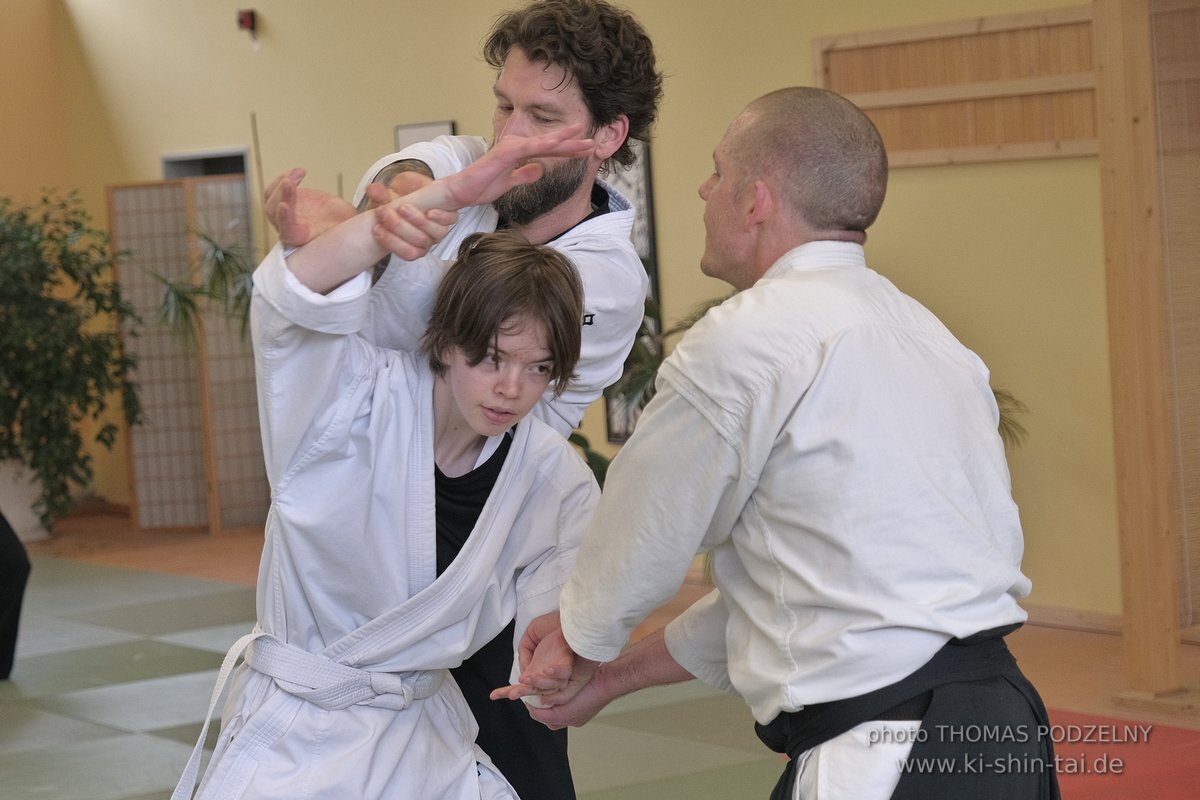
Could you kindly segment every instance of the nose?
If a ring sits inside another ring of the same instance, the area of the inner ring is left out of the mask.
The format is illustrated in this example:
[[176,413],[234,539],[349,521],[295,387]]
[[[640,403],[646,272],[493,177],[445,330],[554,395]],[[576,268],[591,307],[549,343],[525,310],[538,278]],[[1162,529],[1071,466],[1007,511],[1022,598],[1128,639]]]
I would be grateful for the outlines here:
[[498,395],[508,398],[514,397],[519,393],[520,387],[520,370],[509,368],[502,368],[497,375],[495,386],[495,390]]
[[530,136],[530,127],[525,120],[523,115],[515,111],[508,116],[499,132],[498,139],[509,135]]
[[710,176],[702,182],[698,188],[698,194],[702,200],[707,201],[708,194],[711,190],[711,185],[713,180],[713,176]]

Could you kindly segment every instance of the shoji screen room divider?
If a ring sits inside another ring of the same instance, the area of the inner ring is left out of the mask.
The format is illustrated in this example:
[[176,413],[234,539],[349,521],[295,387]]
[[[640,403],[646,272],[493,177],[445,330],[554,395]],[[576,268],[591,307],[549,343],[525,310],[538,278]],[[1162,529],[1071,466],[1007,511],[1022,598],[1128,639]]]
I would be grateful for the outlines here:
[[137,336],[125,336],[125,347],[139,358],[137,376],[146,422],[128,431],[134,523],[142,529],[206,529],[212,532],[263,525],[270,500],[263,466],[255,392],[253,359],[248,336],[243,337],[241,321],[212,312],[205,314],[194,342],[156,323],[165,288],[152,272],[175,281],[190,280],[198,260],[201,232],[228,247],[237,247],[254,261],[247,186],[244,175],[223,175],[108,187],[109,218],[114,248],[121,253],[119,281],[126,296],[145,322]]

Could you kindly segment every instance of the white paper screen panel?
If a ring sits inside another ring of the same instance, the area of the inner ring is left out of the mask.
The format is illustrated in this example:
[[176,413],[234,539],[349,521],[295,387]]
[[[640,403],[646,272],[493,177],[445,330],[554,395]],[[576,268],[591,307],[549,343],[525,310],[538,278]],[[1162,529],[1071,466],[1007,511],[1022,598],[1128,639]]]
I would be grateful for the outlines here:
[[138,337],[126,337],[126,346],[139,360],[137,375],[146,421],[130,431],[129,440],[135,523],[142,528],[206,528],[212,530],[263,525],[269,500],[259,436],[252,353],[247,339],[243,340],[240,320],[226,320],[209,312],[199,342],[193,344],[155,323],[163,297],[163,285],[150,272],[178,281],[191,279],[198,251],[191,231],[202,231],[226,246],[240,248],[254,263],[247,190],[243,176],[216,176],[109,188],[113,246],[124,253],[119,275],[123,290],[145,322]]

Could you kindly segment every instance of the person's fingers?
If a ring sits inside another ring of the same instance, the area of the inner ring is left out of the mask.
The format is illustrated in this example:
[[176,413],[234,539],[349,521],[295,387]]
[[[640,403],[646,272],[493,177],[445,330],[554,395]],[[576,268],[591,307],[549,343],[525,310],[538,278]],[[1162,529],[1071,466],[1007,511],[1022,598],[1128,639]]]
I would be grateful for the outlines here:
[[[392,230],[395,234],[403,236],[411,245],[427,249],[443,238],[449,229],[429,215],[410,205],[402,205],[397,208],[380,209],[377,213],[377,218],[382,217],[388,221],[380,220],[384,225]],[[391,223],[391,219],[398,222]]]
[[281,202],[276,207],[274,219],[281,243],[286,246],[300,246],[306,243],[310,239],[308,226],[301,223],[295,218],[294,207],[288,203]]
[[430,210],[426,215],[429,220],[438,225],[448,228],[457,222],[458,216],[458,212],[435,208]]
[[438,241],[446,235],[447,227],[438,223],[413,207],[403,205],[398,208],[388,206],[380,207],[374,211],[376,222],[372,229],[372,234],[377,243],[392,253],[405,260],[414,260],[422,256]]
[[264,202],[269,202],[272,197],[283,184],[290,183],[294,185],[300,183],[307,173],[303,168],[293,168],[287,172],[278,176],[268,184],[263,193],[264,197]]
[[285,176],[278,176],[269,183],[263,191],[263,200],[264,204],[269,204],[275,192]]
[[365,188],[364,193],[368,201],[368,208],[372,208],[384,205],[394,199],[394,195],[388,187],[378,183],[371,183]]
[[545,672],[536,674],[522,674],[519,679],[521,685],[531,687],[539,693],[557,692],[567,687],[569,683],[568,677],[560,677],[552,673]]
[[539,179],[543,173],[543,167],[537,163],[529,163],[518,168],[511,173],[512,182],[514,186],[532,183]]
[[519,684],[513,684],[508,686],[498,688],[492,691],[489,695],[490,699],[495,700],[518,700],[524,697],[538,694],[537,690],[532,687],[526,686]]
[[409,171],[397,174],[387,185],[394,197],[402,197],[432,182],[432,178],[422,173]]
[[530,706],[527,709],[531,717],[552,730],[559,730],[568,727],[564,722],[560,721],[558,710],[552,707],[548,708],[541,708]]

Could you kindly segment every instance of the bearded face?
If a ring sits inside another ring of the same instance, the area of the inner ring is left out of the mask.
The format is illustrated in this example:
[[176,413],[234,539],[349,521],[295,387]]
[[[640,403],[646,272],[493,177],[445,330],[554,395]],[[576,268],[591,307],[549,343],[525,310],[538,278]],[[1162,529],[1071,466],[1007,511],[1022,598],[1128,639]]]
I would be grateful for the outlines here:
[[566,159],[543,164],[544,174],[535,182],[514,187],[506,192],[493,203],[501,218],[509,224],[518,226],[525,225],[569,199],[581,187],[587,172],[587,163],[585,159]]

